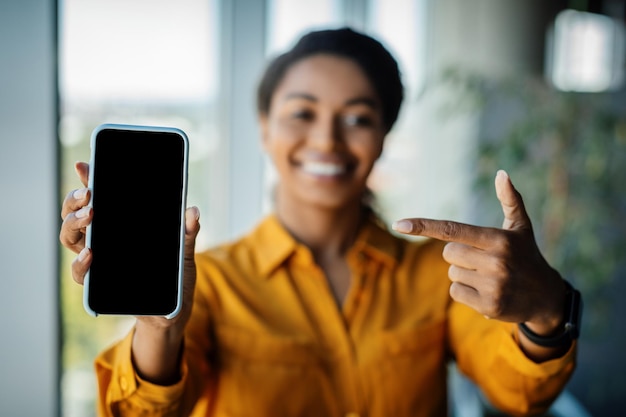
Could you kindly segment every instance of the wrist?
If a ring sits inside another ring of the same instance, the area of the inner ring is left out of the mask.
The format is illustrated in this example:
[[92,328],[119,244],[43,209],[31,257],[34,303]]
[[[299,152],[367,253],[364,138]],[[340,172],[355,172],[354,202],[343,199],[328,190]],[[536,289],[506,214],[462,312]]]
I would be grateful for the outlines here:
[[184,336],[184,328],[175,324],[175,323],[170,320],[159,317],[138,317],[135,326],[135,335],[144,338],[148,339],[151,343],[155,343],[159,345],[176,345],[181,342]]
[[137,320],[133,337],[132,352],[132,356],[133,364],[138,375],[143,379],[150,382],[161,385],[169,385],[179,380],[180,376],[180,360],[183,348],[183,340],[184,334],[175,327],[171,327],[155,326],[151,323],[147,323],[141,320]]
[[552,294],[557,294],[547,297],[547,302],[543,302],[543,313],[535,316],[529,320],[522,323],[535,334],[542,337],[549,337],[559,333],[561,331],[566,320],[566,302],[568,287],[564,280],[559,276]]
[[555,304],[560,306],[561,314],[559,320],[557,314],[550,320],[546,320],[542,322],[533,322],[519,323],[520,332],[529,340],[536,345],[549,348],[560,347],[568,345],[579,337],[582,311],[582,299],[579,291],[574,288],[567,281],[561,280],[565,289],[561,302]]

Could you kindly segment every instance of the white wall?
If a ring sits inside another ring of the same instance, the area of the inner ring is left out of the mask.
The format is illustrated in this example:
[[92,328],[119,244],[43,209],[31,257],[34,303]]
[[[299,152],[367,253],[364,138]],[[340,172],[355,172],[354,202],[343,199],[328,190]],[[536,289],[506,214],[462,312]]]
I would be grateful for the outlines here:
[[0,415],[15,417],[44,417],[57,415],[57,354],[58,350],[57,291],[58,211],[56,197],[56,106],[54,0],[1,0],[0,5],[0,125],[2,129],[0,136],[0,371]]

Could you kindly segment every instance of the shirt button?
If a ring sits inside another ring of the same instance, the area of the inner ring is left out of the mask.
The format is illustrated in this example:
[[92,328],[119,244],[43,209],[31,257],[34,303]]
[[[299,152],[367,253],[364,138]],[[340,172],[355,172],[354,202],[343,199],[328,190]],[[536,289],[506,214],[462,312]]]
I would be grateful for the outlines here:
[[120,377],[120,387],[122,391],[126,391],[128,387],[128,383],[126,378],[124,377]]

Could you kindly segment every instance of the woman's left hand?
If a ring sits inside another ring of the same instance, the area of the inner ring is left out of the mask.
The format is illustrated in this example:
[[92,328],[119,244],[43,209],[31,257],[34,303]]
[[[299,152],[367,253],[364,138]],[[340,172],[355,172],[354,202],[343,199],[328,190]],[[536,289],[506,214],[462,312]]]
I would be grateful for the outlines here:
[[520,194],[514,187],[506,171],[498,171],[495,180],[496,193],[505,215],[502,228],[481,227],[451,221],[416,218],[403,219],[394,223],[393,228],[400,233],[430,237],[448,242],[443,252],[444,259],[450,264],[449,277],[451,281],[450,294],[453,299],[469,306],[489,318],[518,323],[524,322],[538,334],[547,335],[555,332],[563,319],[566,288],[558,272],[547,263],[537,246],[531,224]]

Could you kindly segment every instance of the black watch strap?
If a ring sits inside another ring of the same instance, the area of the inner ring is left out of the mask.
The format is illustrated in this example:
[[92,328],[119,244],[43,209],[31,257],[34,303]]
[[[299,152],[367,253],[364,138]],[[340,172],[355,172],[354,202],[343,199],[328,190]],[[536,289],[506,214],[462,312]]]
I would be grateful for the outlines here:
[[539,346],[548,347],[556,347],[568,345],[579,337],[580,333],[580,327],[583,304],[580,292],[573,287],[568,281],[563,280],[567,288],[566,292],[565,309],[565,323],[561,332],[550,337],[541,336],[535,333],[523,323],[518,324],[520,331],[531,341]]

